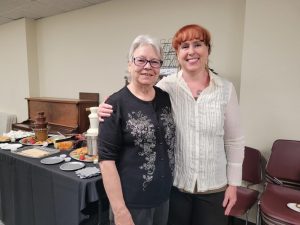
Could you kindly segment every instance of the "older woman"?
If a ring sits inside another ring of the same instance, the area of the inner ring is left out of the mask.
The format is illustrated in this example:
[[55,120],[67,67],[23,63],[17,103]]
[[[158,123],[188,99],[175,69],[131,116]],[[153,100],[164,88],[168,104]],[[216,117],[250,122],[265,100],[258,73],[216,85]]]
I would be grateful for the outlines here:
[[171,112],[171,103],[168,94],[159,88],[154,86],[157,81],[162,63],[162,50],[159,44],[149,36],[141,35],[134,40],[129,51],[129,56],[128,69],[131,81],[128,85],[112,95],[107,102],[112,105],[114,109],[112,115],[100,124],[99,140],[98,143],[100,159],[100,165],[105,189],[109,199],[114,218],[114,224],[119,225],[165,225],[167,221],[169,205],[168,202],[173,179],[172,178],[174,163],[175,131],[175,126]]

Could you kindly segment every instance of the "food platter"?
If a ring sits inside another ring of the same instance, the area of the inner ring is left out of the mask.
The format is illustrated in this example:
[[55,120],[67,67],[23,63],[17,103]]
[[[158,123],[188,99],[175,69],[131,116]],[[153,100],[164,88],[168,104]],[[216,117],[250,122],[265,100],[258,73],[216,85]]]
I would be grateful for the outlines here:
[[76,149],[71,152],[70,152],[69,156],[74,159],[79,161],[86,162],[92,162],[98,158],[99,157],[95,156],[88,155],[88,152],[87,147],[82,147],[77,149]]
[[28,147],[21,148],[14,151],[13,152],[13,153],[24,156],[24,157],[35,158],[42,158],[59,152],[59,150],[51,148],[38,146],[30,147],[32,146],[26,146]]
[[53,143],[53,139],[51,137],[44,141],[37,141],[35,137],[36,136],[29,136],[31,137],[26,137],[21,139],[19,142],[20,143],[24,145],[33,146],[41,146],[46,144],[44,143],[48,144],[52,144]]
[[65,163],[61,165],[60,164],[60,169],[66,171],[72,171],[80,169],[86,166],[85,165],[85,164],[81,162],[69,162]]

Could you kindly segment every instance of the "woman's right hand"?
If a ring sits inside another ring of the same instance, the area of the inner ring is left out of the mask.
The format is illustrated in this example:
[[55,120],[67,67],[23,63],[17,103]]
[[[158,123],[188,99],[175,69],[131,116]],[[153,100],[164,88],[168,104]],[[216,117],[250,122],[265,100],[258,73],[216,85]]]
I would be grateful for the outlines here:
[[126,208],[119,212],[115,213],[114,214],[114,219],[115,225],[134,225],[134,223],[132,219],[131,215],[128,209]]
[[104,120],[104,118],[109,117],[110,117],[110,116],[112,113],[113,112],[112,107],[111,105],[107,104],[104,102],[102,102],[99,106],[97,111],[98,117],[100,122],[103,122]]

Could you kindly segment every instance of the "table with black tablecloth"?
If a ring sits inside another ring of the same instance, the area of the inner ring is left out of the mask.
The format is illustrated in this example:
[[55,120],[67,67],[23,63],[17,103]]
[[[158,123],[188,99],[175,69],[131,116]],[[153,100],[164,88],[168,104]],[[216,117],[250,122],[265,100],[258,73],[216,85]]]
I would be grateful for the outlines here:
[[[85,179],[81,179],[76,175],[74,171],[62,171],[59,167],[62,163],[51,165],[44,165],[39,161],[42,159],[30,158],[15,154],[5,150],[0,149],[0,219],[7,225],[77,225],[81,224],[88,219],[89,215],[87,214],[89,206],[94,205],[106,199],[105,193],[103,187],[101,176],[94,177]],[[96,164],[90,163],[86,163],[86,166],[99,166]],[[58,152],[56,155],[62,154]]]

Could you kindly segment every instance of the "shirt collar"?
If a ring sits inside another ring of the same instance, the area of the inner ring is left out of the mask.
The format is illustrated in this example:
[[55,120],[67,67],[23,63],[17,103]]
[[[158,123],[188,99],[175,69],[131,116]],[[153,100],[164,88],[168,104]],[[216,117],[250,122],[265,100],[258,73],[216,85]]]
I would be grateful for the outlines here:
[[[211,85],[221,86],[223,85],[223,81],[222,83],[220,76],[217,75],[212,73],[213,72],[209,72],[210,81],[209,86]],[[183,71],[181,69],[178,73],[178,77],[179,79],[183,79],[182,75]]]

